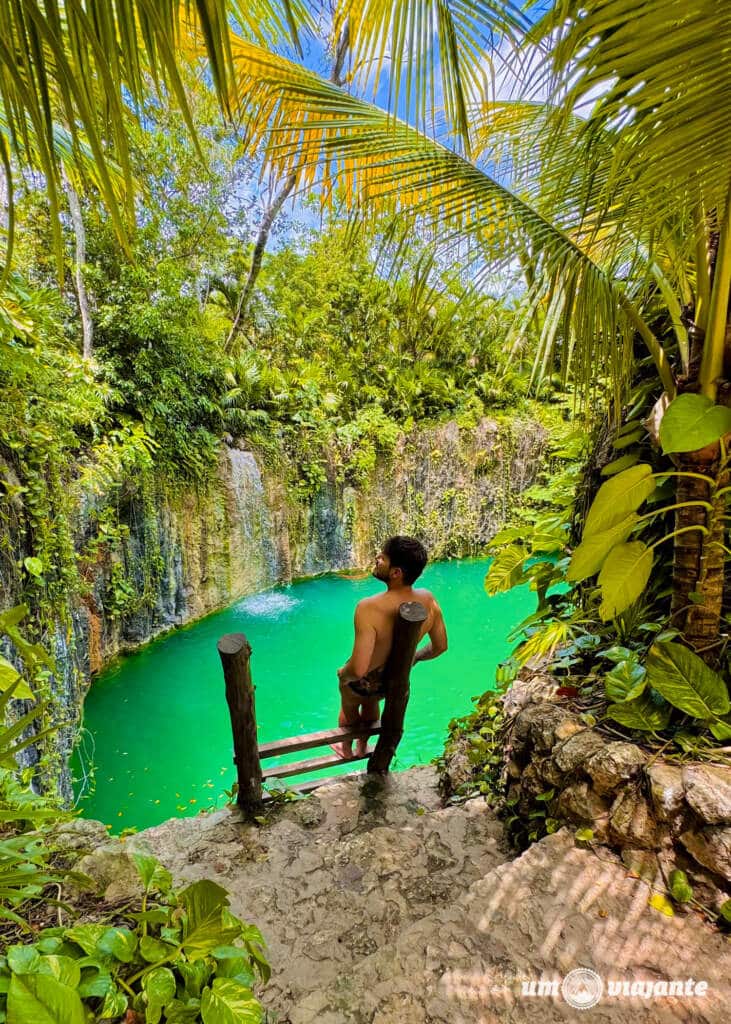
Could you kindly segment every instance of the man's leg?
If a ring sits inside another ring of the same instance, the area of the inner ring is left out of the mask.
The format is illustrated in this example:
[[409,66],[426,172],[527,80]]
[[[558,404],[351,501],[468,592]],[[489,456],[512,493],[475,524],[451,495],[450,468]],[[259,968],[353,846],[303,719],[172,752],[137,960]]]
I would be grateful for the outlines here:
[[[375,725],[378,721],[380,717],[380,712],[379,699],[375,697],[361,699],[359,720],[363,728],[369,728]],[[356,740],[356,756],[364,756],[367,749],[368,737]]]
[[[338,721],[339,727],[354,726],[360,722],[360,716],[359,709],[362,698],[353,692],[347,683],[341,681],[340,685],[341,705]],[[330,744],[334,752],[344,759],[352,758],[352,740],[345,740],[340,743]]]

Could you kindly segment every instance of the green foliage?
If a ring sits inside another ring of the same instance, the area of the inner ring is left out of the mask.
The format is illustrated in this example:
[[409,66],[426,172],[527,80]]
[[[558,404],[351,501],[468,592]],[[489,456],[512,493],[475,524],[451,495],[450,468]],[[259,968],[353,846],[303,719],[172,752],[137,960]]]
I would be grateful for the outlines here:
[[115,923],[99,922],[41,929],[30,945],[11,945],[0,960],[0,1011],[11,1021],[43,1020],[53,1024],[85,1024],[90,1012],[95,1019],[123,1017],[129,1010],[152,1024],[162,1021],[201,1021],[205,1024],[260,1024],[263,1010],[251,989],[257,977],[265,981],[270,977],[262,937],[257,928],[244,924],[230,912],[226,891],[211,881],[198,881],[176,894],[168,872],[152,857],[138,854],[136,862],[145,891],[140,912],[130,908],[115,915]]
[[714,404],[709,398],[699,394],[681,394],[670,403],[660,424],[660,440],[665,454],[689,452],[695,451],[715,442],[724,435],[731,432],[731,409]]

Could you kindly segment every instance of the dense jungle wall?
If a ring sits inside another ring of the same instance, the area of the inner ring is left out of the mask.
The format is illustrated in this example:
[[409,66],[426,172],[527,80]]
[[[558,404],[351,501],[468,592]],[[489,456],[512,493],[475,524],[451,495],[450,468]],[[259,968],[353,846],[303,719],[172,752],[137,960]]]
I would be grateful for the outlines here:
[[[434,559],[476,554],[502,524],[516,495],[533,482],[542,465],[547,431],[532,419],[503,422],[483,418],[476,427],[460,428],[453,422],[413,431],[401,437],[391,455],[380,457],[368,479],[357,488],[341,480],[336,465],[328,466],[326,483],[314,494],[303,498],[292,467],[264,459],[242,446],[222,446],[214,479],[205,489],[182,488],[160,477],[125,481],[116,491],[113,526],[104,526],[108,496],[85,496],[78,510],[75,545],[80,554],[82,585],[70,601],[65,620],[47,639],[59,669],[51,685],[61,719],[77,724],[89,680],[117,654],[138,647],[165,630],[188,623],[243,596],[295,578],[331,570],[368,567],[380,542],[389,534],[401,532],[421,536]],[[71,792],[66,760],[74,741],[77,725],[71,724],[59,734],[59,786],[68,797]],[[13,601],[11,582],[0,580],[3,606]]]

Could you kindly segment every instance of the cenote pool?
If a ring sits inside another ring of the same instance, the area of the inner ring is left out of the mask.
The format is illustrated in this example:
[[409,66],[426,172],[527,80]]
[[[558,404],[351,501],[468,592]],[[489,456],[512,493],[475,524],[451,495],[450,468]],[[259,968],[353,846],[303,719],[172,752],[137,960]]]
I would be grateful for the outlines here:
[[[247,597],[227,609],[150,644],[137,654],[121,659],[96,679],[86,699],[84,717],[86,733],[73,763],[83,815],[111,824],[114,833],[131,826],[142,828],[223,803],[235,777],[229,720],[216,641],[223,633],[244,631],[251,643],[260,742],[336,726],[339,703],[335,670],[351,653],[353,608],[357,600],[381,589],[379,581],[328,575]],[[449,719],[471,711],[471,698],[492,686],[496,666],[510,651],[505,635],[534,608],[535,596],[525,587],[488,599],[482,586],[486,560],[465,560],[431,564],[422,577],[423,585],[433,590],[443,609],[451,648],[442,658],[415,666],[403,740],[393,767],[397,769],[428,761],[441,752]],[[88,776],[90,762],[94,767],[93,783]]]

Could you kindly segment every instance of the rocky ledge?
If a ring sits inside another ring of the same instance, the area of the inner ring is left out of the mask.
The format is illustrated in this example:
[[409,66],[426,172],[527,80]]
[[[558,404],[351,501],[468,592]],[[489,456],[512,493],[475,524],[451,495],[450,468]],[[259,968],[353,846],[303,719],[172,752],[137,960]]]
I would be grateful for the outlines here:
[[[540,841],[517,859],[505,846],[502,825],[483,799],[442,807],[434,770],[420,767],[379,780],[352,780],[320,788],[314,795],[275,811],[263,825],[248,824],[233,810],[173,820],[128,839],[109,842],[98,825],[100,846],[80,864],[111,901],[138,886],[130,855],[137,848],[156,854],[171,870],[178,884],[210,876],[229,889],[233,912],[259,926],[266,936],[274,975],[262,994],[269,1024],[539,1024],[587,1019],[561,992],[566,974],[579,968],[596,972],[605,988],[591,1014],[591,1021],[616,1024],[723,1024],[731,1001],[731,951],[727,940],[694,913],[667,918],[648,905],[652,887],[629,872],[613,851],[580,848],[567,828]],[[96,825],[82,822],[84,843],[94,842]],[[684,994],[667,995],[672,981]]]
[[704,900],[716,908],[731,896],[731,768],[709,763],[670,763],[630,742],[612,738],[591,727],[555,695],[559,684],[546,675],[537,674],[515,683],[503,702],[510,723],[506,732],[505,763],[508,800],[522,816],[536,809],[536,796],[552,793],[549,803],[551,816],[563,823],[592,829],[595,840],[617,850],[625,864],[652,882],[668,878],[674,868],[684,869]]

